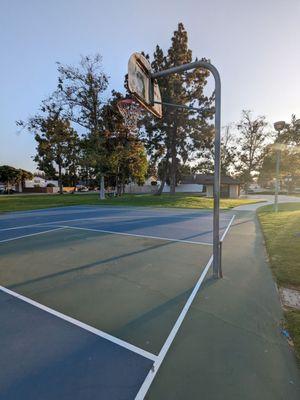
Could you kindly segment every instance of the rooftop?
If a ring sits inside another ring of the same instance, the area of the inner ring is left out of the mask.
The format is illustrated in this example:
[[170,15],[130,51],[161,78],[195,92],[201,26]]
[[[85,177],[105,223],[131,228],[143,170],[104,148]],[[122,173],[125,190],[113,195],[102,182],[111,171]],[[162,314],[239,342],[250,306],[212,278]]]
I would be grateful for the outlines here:
[[[184,184],[201,184],[205,185],[209,184],[213,184],[214,176],[213,174],[195,174],[193,175],[187,175],[182,177],[181,183]],[[224,176],[221,176],[221,184],[239,184],[240,182],[236,179],[226,175],[222,175]]]

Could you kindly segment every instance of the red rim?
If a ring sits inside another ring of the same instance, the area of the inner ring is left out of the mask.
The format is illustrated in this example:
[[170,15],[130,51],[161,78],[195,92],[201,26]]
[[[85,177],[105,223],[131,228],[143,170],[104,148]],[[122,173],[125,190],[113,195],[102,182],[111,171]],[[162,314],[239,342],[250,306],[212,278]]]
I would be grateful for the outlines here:
[[134,103],[139,104],[133,99],[121,99],[123,100],[119,100],[118,103],[119,104],[130,104]]

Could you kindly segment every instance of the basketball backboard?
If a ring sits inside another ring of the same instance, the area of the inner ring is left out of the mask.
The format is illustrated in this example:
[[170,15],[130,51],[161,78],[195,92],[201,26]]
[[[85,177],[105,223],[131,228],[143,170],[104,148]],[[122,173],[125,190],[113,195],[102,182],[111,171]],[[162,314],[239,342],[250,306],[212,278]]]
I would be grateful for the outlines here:
[[156,81],[151,79],[151,67],[149,62],[142,54],[138,53],[133,53],[129,60],[128,65],[128,86],[129,90],[142,106],[152,113],[156,116],[160,118],[162,117],[162,105],[155,102],[161,103],[161,96],[158,84]]

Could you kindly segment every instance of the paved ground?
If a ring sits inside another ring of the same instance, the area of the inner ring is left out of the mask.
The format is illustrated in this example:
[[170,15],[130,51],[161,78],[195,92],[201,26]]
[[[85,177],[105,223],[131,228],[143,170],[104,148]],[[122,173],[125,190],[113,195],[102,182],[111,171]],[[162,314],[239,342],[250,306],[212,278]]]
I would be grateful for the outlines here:
[[[254,211],[263,205],[272,204],[274,204],[274,195],[248,195],[249,200],[250,199],[256,199],[265,200],[264,204],[260,203],[251,204],[239,206],[234,208],[234,210],[239,211]],[[278,198],[278,202],[281,203],[285,203],[296,202],[296,203],[300,202],[300,197],[283,195],[279,195]]]
[[[249,211],[236,211],[237,217],[224,244],[223,259],[224,279],[215,282],[208,280],[196,298],[160,372],[150,389],[148,399],[163,399],[248,400],[295,400],[300,398],[300,374],[294,353],[280,333],[280,327],[283,316],[278,294],[266,258],[262,235],[254,211],[259,205],[247,205]],[[287,197],[280,196],[280,201],[285,202]],[[289,201],[295,201],[294,197]]]
[[[59,398],[63,400],[93,400],[96,392],[101,399],[133,399],[148,376],[153,377],[166,354],[162,349],[170,346],[170,335],[177,336],[175,326],[181,315],[183,320],[187,312],[182,313],[200,276],[205,277],[211,259],[212,213],[192,210],[129,208],[87,206],[62,208],[4,214],[0,219],[0,242],[1,254],[0,271],[1,337],[0,358],[3,370],[0,380],[0,398],[7,399]],[[232,214],[224,213],[221,217],[221,235],[231,220]]]
[[[138,209],[128,210],[128,214],[113,208],[115,219],[110,228],[105,219],[96,220],[95,208],[88,208],[83,219],[80,209],[74,207],[64,211],[60,209],[27,213],[13,213],[2,217],[1,236],[1,282],[19,294],[28,296],[93,326],[105,331],[125,342],[117,344],[99,333],[95,336],[77,326],[70,327],[65,320],[58,322],[59,328],[51,325],[52,315],[37,312],[27,314],[29,305],[2,294],[0,302],[7,312],[2,313],[1,349],[2,375],[0,399],[60,398],[65,399],[95,399],[95,392],[101,393],[103,382],[117,389],[99,397],[107,399],[132,398],[151,367],[158,353],[211,253],[211,214],[194,211],[162,210],[155,216],[151,210],[143,210],[148,238],[141,229]],[[294,354],[280,333],[282,314],[277,291],[268,266],[261,233],[254,210],[237,210],[237,217],[224,243],[223,254],[224,279],[216,281],[208,274],[181,326],[146,396],[147,399],[263,400],[300,399],[300,376]],[[21,225],[28,225],[28,219],[49,230],[49,212],[52,216],[51,231],[41,235],[40,227],[22,228],[16,225],[16,216]],[[222,216],[223,232],[231,216],[231,212]],[[159,270],[160,264],[164,266],[162,276]],[[159,239],[161,232],[169,237]],[[127,348],[128,342],[137,348]],[[31,356],[32,347],[38,351]],[[47,390],[47,382],[51,382],[51,388]],[[117,364],[111,362],[116,356]],[[114,257],[108,255],[113,251]]]

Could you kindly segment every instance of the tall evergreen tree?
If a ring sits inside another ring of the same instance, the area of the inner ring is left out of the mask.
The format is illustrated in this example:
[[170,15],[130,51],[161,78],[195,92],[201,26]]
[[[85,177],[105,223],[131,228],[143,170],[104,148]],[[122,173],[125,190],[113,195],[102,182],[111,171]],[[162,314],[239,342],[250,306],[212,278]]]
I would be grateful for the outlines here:
[[[163,186],[168,177],[170,181],[170,193],[174,195],[176,184],[176,174],[178,170],[178,160],[184,164],[196,158],[206,149],[212,146],[213,128],[210,122],[213,116],[212,97],[207,97],[204,92],[209,72],[202,69],[198,69],[180,74],[175,74],[159,80],[159,84],[163,101],[171,103],[197,107],[201,108],[200,112],[163,106],[163,116],[160,120],[150,115],[143,120],[145,130],[142,136],[145,140],[147,149],[152,161],[159,162],[167,166],[164,174],[161,178]],[[151,65],[154,72],[192,62],[192,52],[188,46],[188,36],[183,24],[179,22],[177,30],[173,34],[171,46],[165,55],[157,44]]]

